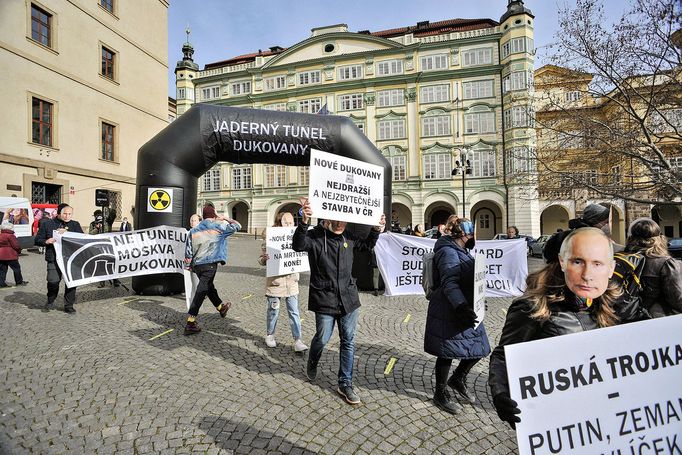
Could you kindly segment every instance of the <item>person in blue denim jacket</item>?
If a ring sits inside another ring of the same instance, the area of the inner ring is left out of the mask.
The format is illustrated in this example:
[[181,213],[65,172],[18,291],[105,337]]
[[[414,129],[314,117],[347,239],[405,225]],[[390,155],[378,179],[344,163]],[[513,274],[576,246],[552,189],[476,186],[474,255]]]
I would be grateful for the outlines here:
[[185,261],[199,278],[199,283],[191,303],[184,334],[189,335],[201,332],[196,321],[197,317],[206,295],[219,312],[221,317],[225,317],[232,304],[228,301],[223,302],[219,296],[213,282],[217,271],[218,264],[225,264],[227,260],[227,238],[234,233],[241,230],[241,226],[237,221],[221,217],[216,214],[215,209],[211,204],[203,207],[203,220],[189,231],[185,248]]

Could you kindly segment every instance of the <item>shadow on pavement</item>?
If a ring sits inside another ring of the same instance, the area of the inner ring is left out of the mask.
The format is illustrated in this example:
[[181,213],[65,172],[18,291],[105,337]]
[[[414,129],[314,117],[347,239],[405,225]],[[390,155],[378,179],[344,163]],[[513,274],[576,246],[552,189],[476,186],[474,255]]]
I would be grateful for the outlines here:
[[316,453],[290,442],[284,438],[277,436],[271,432],[220,417],[203,417],[199,425],[200,429],[213,437],[217,446],[231,453],[250,453],[256,451],[267,453],[273,452],[290,454],[315,455]]

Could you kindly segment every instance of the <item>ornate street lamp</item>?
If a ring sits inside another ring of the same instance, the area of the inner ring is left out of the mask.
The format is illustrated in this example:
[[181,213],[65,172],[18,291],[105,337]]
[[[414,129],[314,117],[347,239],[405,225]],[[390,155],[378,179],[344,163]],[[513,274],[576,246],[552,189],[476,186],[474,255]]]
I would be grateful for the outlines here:
[[465,183],[466,175],[472,175],[472,169],[471,164],[469,159],[465,159],[466,156],[463,152],[461,155],[462,163],[458,159],[455,163],[455,168],[452,169],[451,174],[453,177],[461,173],[462,177],[462,213],[461,217],[464,218],[465,216]]

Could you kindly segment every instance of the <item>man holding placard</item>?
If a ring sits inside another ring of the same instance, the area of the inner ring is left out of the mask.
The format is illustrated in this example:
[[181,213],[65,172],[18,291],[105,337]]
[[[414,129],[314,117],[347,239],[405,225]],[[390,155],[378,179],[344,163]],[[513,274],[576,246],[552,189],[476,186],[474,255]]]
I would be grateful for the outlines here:
[[354,339],[360,304],[356,283],[351,274],[354,254],[355,250],[369,250],[374,247],[379,233],[383,231],[385,223],[385,215],[381,216],[379,224],[373,228],[365,239],[360,239],[346,230],[346,221],[326,220],[309,231],[308,226],[313,213],[309,200],[301,199],[302,211],[302,219],[294,234],[292,245],[294,251],[307,251],[310,267],[309,310],[315,312],[316,324],[316,333],[310,345],[306,371],[307,377],[313,381],[317,375],[317,366],[323,350],[333,333],[334,325],[338,325],[340,341],[340,361],[337,392],[350,404],[360,404],[361,400],[353,389],[352,382],[354,347]]

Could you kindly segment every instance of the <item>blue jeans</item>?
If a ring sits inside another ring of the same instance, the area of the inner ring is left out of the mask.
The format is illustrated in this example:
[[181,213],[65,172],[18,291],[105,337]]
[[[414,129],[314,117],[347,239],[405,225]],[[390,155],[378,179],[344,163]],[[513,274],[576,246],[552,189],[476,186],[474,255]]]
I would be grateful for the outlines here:
[[294,340],[301,338],[301,325],[298,306],[298,296],[296,295],[286,297],[278,297],[266,296],[267,303],[266,316],[266,325],[267,335],[274,335],[276,328],[281,300],[286,300],[286,302],[289,318],[289,323]]
[[309,361],[317,365],[322,354],[323,349],[330,339],[333,332],[335,321],[339,327],[340,346],[340,356],[338,376],[338,384],[341,386],[352,386],[352,380],[354,356],[354,340],[359,312],[359,308],[350,313],[343,315],[333,315],[316,313],[316,333],[311,343],[309,353]]

